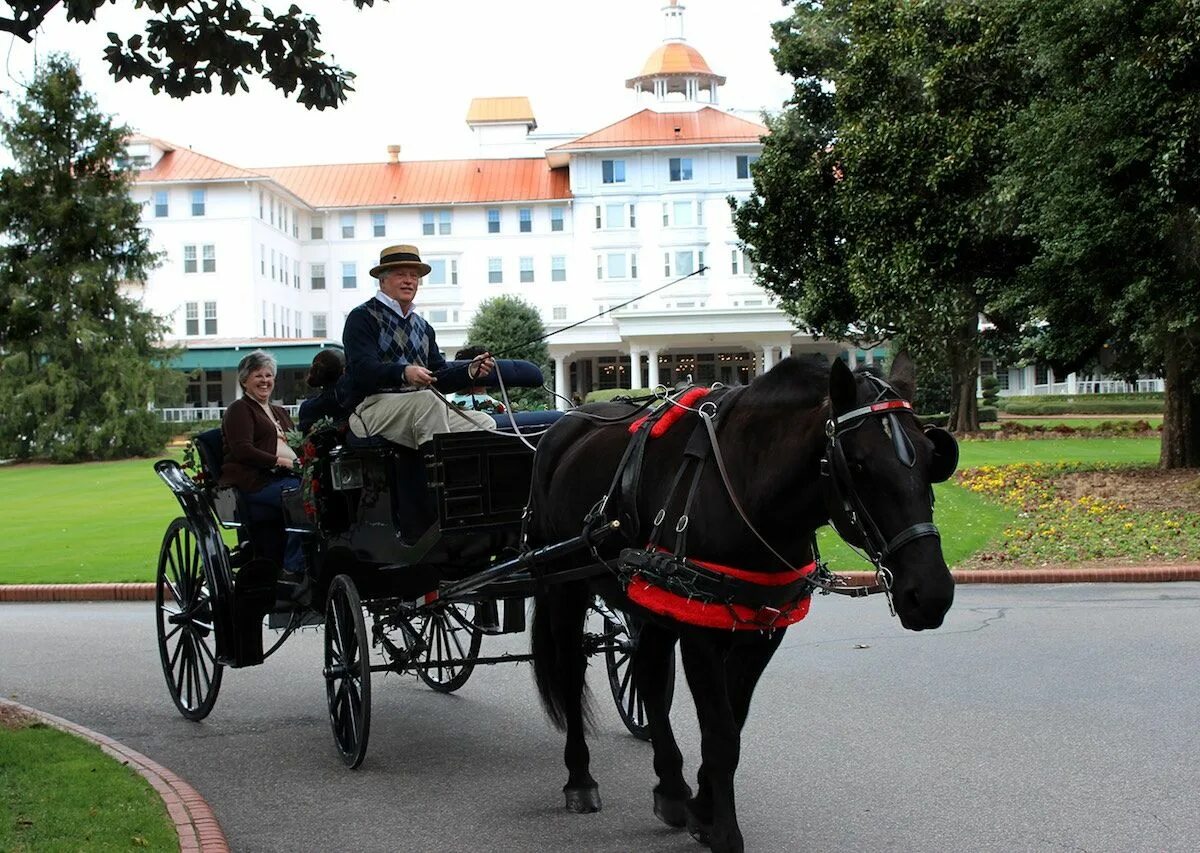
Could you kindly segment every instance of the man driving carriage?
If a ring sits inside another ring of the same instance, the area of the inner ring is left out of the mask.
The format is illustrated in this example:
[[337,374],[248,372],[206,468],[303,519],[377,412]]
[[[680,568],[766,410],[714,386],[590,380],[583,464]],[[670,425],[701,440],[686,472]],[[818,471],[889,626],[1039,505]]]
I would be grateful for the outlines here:
[[[412,307],[422,278],[430,272],[430,266],[422,261],[415,245],[397,245],[382,250],[379,263],[369,273],[379,280],[379,290],[372,299],[350,311],[343,332],[348,374],[354,397],[349,427],[357,437],[379,436],[414,449],[427,442],[437,433],[496,429],[495,421],[486,413],[462,409],[448,404],[432,387],[447,363],[437,345],[435,329]],[[494,361],[486,352],[474,359],[466,371],[472,381],[488,376],[494,367]]]

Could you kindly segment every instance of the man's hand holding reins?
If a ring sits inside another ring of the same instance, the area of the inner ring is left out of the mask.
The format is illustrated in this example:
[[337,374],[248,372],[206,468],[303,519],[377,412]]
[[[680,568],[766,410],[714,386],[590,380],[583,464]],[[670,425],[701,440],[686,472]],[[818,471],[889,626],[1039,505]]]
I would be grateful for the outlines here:
[[485,353],[476,356],[468,367],[468,377],[474,382],[489,375],[495,367],[495,360],[491,357],[490,353]]
[[405,383],[410,386],[419,388],[423,388],[432,386],[436,378],[434,374],[426,368],[420,365],[411,364],[405,366],[404,371]]

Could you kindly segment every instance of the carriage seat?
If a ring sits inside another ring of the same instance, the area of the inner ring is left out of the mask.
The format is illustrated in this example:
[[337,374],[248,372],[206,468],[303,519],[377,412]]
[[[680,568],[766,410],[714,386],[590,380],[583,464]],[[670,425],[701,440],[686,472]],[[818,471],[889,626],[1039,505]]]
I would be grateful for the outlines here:
[[218,486],[223,464],[223,436],[220,428],[214,428],[196,434],[193,439],[206,484],[213,492],[213,501],[219,520],[226,525],[240,525],[244,519],[254,523],[278,521],[278,517],[268,506],[250,506],[234,486]]

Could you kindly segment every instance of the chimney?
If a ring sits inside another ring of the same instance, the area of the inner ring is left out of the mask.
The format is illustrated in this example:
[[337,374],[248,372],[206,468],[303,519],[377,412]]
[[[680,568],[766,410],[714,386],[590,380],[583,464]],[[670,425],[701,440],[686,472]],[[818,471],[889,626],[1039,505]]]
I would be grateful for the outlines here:
[[398,163],[399,155],[401,151],[401,145],[397,144],[390,144],[387,146],[388,158],[390,163],[394,164]]

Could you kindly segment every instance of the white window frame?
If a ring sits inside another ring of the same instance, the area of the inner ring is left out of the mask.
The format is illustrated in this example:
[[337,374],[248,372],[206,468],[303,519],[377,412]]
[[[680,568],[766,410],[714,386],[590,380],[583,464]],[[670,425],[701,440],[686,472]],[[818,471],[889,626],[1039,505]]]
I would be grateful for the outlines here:
[[623,159],[602,159],[601,164],[602,184],[618,184],[626,182],[626,161]]
[[357,289],[357,262],[351,261],[343,261],[341,264],[341,289],[346,290],[350,290]]
[[218,327],[217,304],[215,301],[205,301],[204,306],[204,334],[207,336],[214,336],[218,334]]
[[533,208],[518,208],[519,233],[532,233],[533,217]]
[[215,244],[203,244],[201,247],[201,272],[206,273],[216,273],[216,259]]
[[680,182],[689,182],[694,180],[694,162],[692,157],[677,157],[668,159],[668,174],[669,182],[673,183]]
[[354,239],[356,235],[356,225],[357,215],[352,212],[343,212],[340,218],[340,231],[342,239]]
[[503,284],[503,265],[502,258],[498,257],[488,257],[488,284]]
[[519,259],[519,277],[518,279],[520,283],[533,283],[535,279],[534,276],[534,261],[532,256],[521,256]]
[[191,190],[191,201],[190,208],[192,217],[201,217],[206,215],[206,206],[207,194],[205,188],[200,188]]
[[551,282],[557,282],[566,281],[566,255],[562,256],[551,256]]
[[199,269],[198,262],[198,253],[197,244],[185,244],[183,247],[183,273],[188,274],[197,273]]
[[310,290],[317,291],[323,291],[327,289],[325,262],[315,263],[310,264]]

